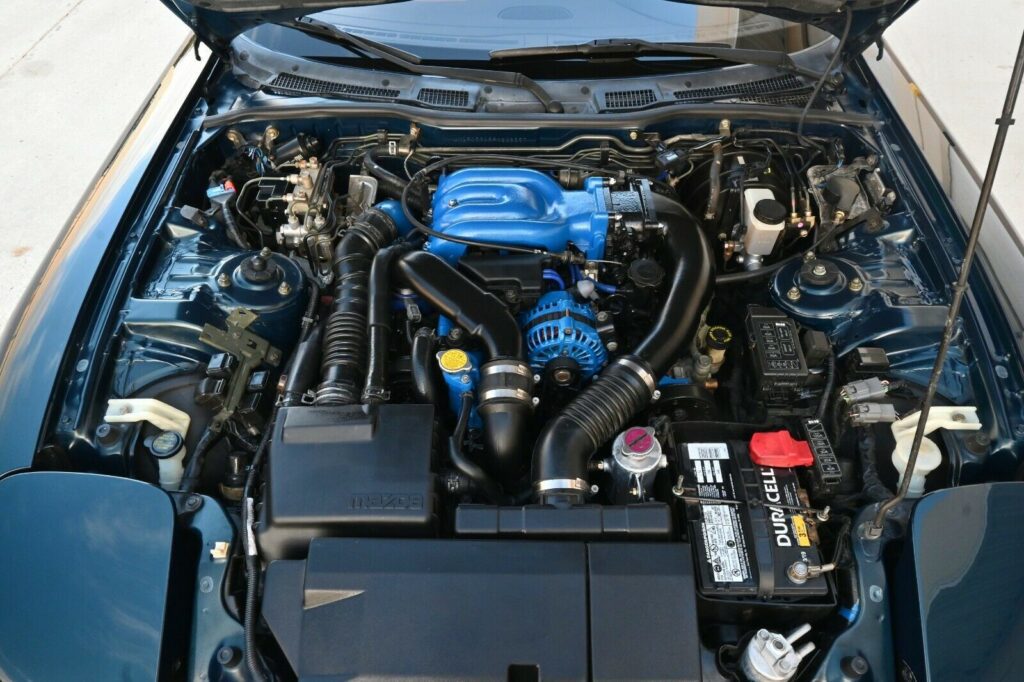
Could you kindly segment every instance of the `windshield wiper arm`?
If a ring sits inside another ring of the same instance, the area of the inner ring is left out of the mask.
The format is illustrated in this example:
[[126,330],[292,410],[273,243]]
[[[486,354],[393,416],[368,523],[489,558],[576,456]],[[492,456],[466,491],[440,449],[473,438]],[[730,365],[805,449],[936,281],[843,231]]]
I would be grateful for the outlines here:
[[813,78],[820,78],[820,73],[797,66],[787,52],[736,48],[711,43],[653,42],[640,39],[600,39],[585,43],[570,45],[542,46],[498,50],[488,53],[492,61],[506,61],[538,58],[551,59],[593,59],[649,55],[658,56],[678,55],[709,58],[740,64],[748,64],[772,67]]
[[563,113],[564,109],[563,105],[551,97],[538,83],[521,73],[496,70],[427,65],[417,56],[399,49],[356,35],[325,22],[309,18],[303,18],[281,24],[307,34],[326,39],[388,62],[416,75],[428,75],[486,84],[494,84],[519,88],[529,91],[540,101],[548,113]]

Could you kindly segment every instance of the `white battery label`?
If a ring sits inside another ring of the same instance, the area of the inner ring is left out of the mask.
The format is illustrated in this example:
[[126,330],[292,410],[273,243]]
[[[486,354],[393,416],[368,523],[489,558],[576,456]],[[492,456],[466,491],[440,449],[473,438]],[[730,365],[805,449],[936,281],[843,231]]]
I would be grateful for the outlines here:
[[743,582],[750,578],[750,569],[743,544],[739,518],[735,508],[729,505],[717,505],[707,504],[701,506],[702,516],[702,527],[708,563],[711,565],[713,581],[726,583]]
[[690,460],[725,460],[729,458],[729,453],[728,446],[724,443],[687,443],[688,456]]

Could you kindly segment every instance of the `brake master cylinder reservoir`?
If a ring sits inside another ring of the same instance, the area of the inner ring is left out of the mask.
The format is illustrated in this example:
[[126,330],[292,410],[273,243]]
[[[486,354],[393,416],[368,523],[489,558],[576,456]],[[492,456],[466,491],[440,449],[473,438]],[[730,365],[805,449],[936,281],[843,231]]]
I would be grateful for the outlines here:
[[758,267],[762,259],[773,252],[780,236],[784,230],[787,213],[785,206],[776,199],[772,190],[764,187],[756,187],[743,190],[743,212],[745,231],[743,239],[744,251],[747,255],[747,267]]

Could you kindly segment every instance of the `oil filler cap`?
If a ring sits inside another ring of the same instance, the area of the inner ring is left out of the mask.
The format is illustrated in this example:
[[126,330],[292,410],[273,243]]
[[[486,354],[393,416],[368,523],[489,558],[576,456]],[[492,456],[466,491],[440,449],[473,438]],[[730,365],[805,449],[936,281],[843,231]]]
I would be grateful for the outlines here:
[[753,435],[749,445],[749,452],[751,460],[756,465],[775,468],[789,468],[813,465],[814,459],[811,449],[806,441],[794,439],[788,431],[781,430],[773,432],[762,432]]

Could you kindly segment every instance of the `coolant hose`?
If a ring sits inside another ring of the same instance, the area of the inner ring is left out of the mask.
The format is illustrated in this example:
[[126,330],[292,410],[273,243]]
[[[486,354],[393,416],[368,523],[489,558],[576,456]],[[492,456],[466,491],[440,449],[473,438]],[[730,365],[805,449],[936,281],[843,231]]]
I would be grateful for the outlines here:
[[649,405],[659,380],[691,341],[711,295],[714,278],[714,260],[705,236],[695,217],[676,201],[654,194],[656,215],[665,225],[665,243],[674,266],[669,291],[654,326],[630,355],[621,356],[611,364],[559,414],[546,423],[535,445],[533,460],[535,488],[542,503],[576,505],[583,502],[589,490],[587,476],[589,460],[595,451],[625,426],[632,417]]
[[481,342],[486,350],[489,359],[480,368],[478,411],[484,423],[484,438],[490,458],[488,472],[505,485],[513,484],[520,476],[523,440],[529,425],[532,403],[533,371],[524,359],[523,339],[514,317],[498,298],[482,289],[438,256],[424,251],[412,251],[405,254],[395,262],[394,270],[398,279]]
[[321,382],[316,393],[316,404],[321,405],[342,405],[359,403],[367,360],[367,332],[368,280],[372,259],[379,250],[396,239],[397,229],[392,218],[382,211],[371,207],[357,217],[338,245],[334,258],[335,289],[333,307],[325,325],[321,366]]
[[434,331],[428,327],[420,327],[413,336],[410,360],[413,390],[417,402],[434,405],[439,408],[444,404],[444,389],[438,365],[435,358],[436,338]]

